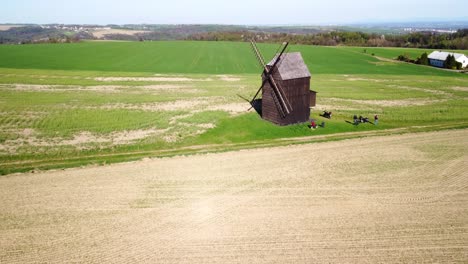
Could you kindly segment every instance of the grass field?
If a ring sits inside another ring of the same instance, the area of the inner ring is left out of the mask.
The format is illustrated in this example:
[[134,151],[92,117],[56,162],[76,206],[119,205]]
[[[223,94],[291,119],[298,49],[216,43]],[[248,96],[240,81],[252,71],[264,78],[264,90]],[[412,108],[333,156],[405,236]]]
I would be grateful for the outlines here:
[[[369,49],[365,55],[362,48],[293,46],[289,50],[301,52],[312,74],[311,89],[318,91],[318,106],[312,110],[312,117],[327,123],[325,129],[309,130],[305,124],[278,127],[260,119],[243,98],[251,98],[258,88],[260,70],[247,44],[218,42],[118,42],[90,43],[74,44],[0,46],[0,172],[4,174],[19,171],[96,164],[136,159],[149,156],[161,156],[303,142],[329,140],[375,134],[396,133],[468,127],[467,75],[416,65],[381,60],[368,54],[374,51],[376,56],[390,58],[402,51],[393,49]],[[378,126],[367,124],[356,126],[347,123],[354,114],[371,117],[378,113],[381,119]],[[273,55],[278,45],[259,45],[267,58]],[[323,120],[317,115],[324,110],[334,111],[333,120]],[[404,53],[419,54],[421,50],[404,49]]]
[[[365,49],[367,54],[373,54],[377,56],[390,59],[394,59],[401,55],[408,55],[412,59],[416,60],[419,57],[424,53],[429,54],[435,50],[429,49],[425,49],[403,48],[390,48],[368,47],[344,47],[347,49],[354,50],[352,51],[363,53]],[[468,50],[451,50],[451,52],[466,54],[468,53]]]
[[[132,72],[203,74],[243,74],[250,73],[255,74],[259,72],[258,66],[252,54],[248,43],[218,42],[161,41],[163,42],[110,42],[100,43],[92,42],[73,44],[28,45],[27,46],[13,45],[0,46],[0,68],[66,70],[97,71]],[[402,65],[382,62],[370,55],[372,53],[379,57],[394,58],[401,54],[408,53],[414,58],[429,50],[409,49],[367,48],[367,54],[362,53],[364,48],[342,47],[292,46],[289,51],[300,51],[313,74],[384,74],[413,75],[428,74],[442,76],[453,76],[453,74],[429,68],[418,68],[411,65]],[[272,58],[278,45],[266,44],[258,44],[266,58]],[[374,67],[383,65],[387,67]]]

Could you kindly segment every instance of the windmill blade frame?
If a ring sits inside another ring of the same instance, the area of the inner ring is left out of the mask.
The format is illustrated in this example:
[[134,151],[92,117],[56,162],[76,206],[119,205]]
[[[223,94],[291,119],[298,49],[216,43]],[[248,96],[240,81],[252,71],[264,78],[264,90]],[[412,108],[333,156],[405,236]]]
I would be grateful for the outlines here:
[[263,73],[262,84],[251,101],[251,103],[255,100],[263,86],[265,85],[266,81],[268,81],[273,91],[272,95],[274,96],[275,103],[280,111],[282,116],[284,117],[292,111],[292,107],[279,83],[277,83],[273,77],[273,71],[275,71],[278,64],[282,57],[282,56],[289,44],[288,42],[283,42],[278,50],[282,51],[274,57],[275,61],[270,66],[265,63],[264,59],[257,46],[254,40],[251,40],[250,43],[253,51],[259,63],[263,68]]

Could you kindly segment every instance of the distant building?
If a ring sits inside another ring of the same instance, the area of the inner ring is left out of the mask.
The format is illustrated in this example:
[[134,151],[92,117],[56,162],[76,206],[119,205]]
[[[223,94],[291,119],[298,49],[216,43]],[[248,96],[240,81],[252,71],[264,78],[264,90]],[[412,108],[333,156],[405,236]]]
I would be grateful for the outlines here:
[[438,51],[435,51],[428,55],[428,57],[430,65],[443,68],[444,67],[444,63],[448,56],[448,55],[452,55],[454,56],[456,61],[461,63],[463,68],[467,67],[468,65],[468,58],[463,54],[458,53],[454,53]]

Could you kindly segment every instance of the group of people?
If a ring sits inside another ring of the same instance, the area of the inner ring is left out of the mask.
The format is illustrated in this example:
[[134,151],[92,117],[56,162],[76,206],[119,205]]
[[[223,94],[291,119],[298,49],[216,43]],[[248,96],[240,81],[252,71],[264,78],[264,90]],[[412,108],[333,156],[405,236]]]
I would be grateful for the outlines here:
[[331,119],[332,115],[332,112],[330,111],[323,111],[322,115],[320,115],[326,118]]
[[[309,127],[312,129],[318,128],[316,127],[319,126],[323,128],[325,127],[325,122],[321,122],[321,124],[317,124],[315,119],[311,119]],[[330,111],[323,111],[323,113],[319,115],[321,116],[330,119],[331,119],[332,115],[332,112]]]
[[319,124],[318,125],[315,119],[311,119],[310,123],[309,128],[314,129],[318,127],[318,126],[324,128],[325,128],[325,122],[323,122],[323,121]]
[[[354,125],[358,125],[360,123],[371,123],[368,117],[364,117],[361,115],[359,115],[359,117],[356,115],[353,116]],[[312,129],[318,128],[316,127],[318,126],[325,127],[325,122],[323,122],[319,125],[317,124],[315,119],[312,119],[311,118],[309,127]],[[326,118],[331,119],[332,113],[333,112],[323,111],[323,114],[319,115]],[[376,125],[378,124],[379,118],[377,114],[375,115],[374,116],[374,123],[372,124]],[[348,123],[350,122],[348,121],[347,121]]]
[[[358,118],[357,115],[355,115],[353,116],[354,124],[356,125],[360,123],[366,123],[370,122],[368,117],[363,117],[361,114]],[[378,115],[374,115],[374,125],[377,125],[378,123]]]

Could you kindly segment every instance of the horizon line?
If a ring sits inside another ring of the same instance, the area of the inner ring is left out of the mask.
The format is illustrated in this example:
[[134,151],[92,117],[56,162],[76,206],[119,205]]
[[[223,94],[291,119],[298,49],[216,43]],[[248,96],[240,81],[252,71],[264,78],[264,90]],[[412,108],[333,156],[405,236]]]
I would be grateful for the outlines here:
[[309,24],[305,23],[296,23],[286,24],[282,23],[274,24],[251,24],[247,23],[245,24],[223,23],[148,23],[144,22],[140,23],[64,23],[60,22],[42,23],[26,22],[28,23],[16,22],[0,22],[0,25],[93,25],[104,26],[115,25],[119,26],[126,25],[205,25],[234,26],[239,26],[250,27],[254,26],[265,27],[297,27],[320,26],[344,26],[367,25],[397,24],[410,23],[468,23],[468,17],[466,18],[462,18],[450,20],[437,19],[431,20],[432,19],[424,20],[417,20],[385,21],[364,21],[358,22],[336,23],[313,23]]

